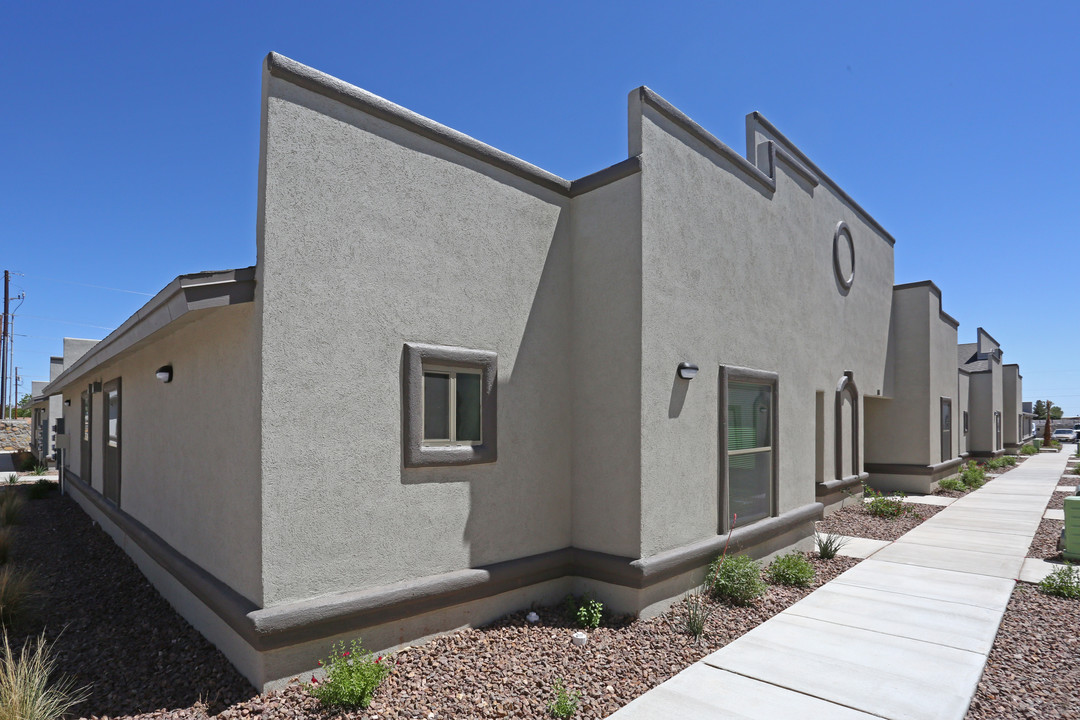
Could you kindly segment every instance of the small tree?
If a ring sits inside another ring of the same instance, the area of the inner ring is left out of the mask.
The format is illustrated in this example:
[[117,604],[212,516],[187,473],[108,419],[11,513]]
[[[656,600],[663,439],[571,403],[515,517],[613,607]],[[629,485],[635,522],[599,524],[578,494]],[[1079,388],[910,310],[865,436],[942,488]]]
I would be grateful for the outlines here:
[[1041,400],[1036,400],[1033,410],[1036,419],[1044,420],[1046,416],[1046,408],[1045,403]]

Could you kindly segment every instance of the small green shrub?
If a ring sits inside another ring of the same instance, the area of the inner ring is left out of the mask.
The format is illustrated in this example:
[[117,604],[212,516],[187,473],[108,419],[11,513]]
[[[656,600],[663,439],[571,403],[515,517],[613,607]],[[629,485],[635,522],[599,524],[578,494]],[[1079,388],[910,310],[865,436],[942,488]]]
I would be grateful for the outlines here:
[[45,475],[48,471],[48,466],[44,464],[36,463],[32,469],[32,474],[36,476],[40,476]]
[[1038,451],[1033,444],[1024,444],[1020,450],[1020,454],[1027,456],[1037,454]]
[[1004,464],[1003,466],[1013,467],[1017,465],[1017,456],[1013,455],[1005,455],[1000,458]]
[[717,558],[709,567],[706,582],[714,595],[738,605],[748,605],[766,592],[768,586],[761,578],[761,569],[759,563],[744,555]]
[[851,539],[842,535],[831,533],[817,534],[815,538],[816,547],[819,557],[826,560],[835,558],[837,554]]
[[865,502],[864,507],[867,512],[877,517],[890,518],[897,517],[911,511],[901,499],[907,496],[902,493],[896,493],[891,496],[886,496],[870,487],[864,485],[864,498],[869,498],[869,502]]
[[30,457],[23,462],[21,466],[21,471],[25,472],[29,472],[33,471],[38,462],[34,458]]
[[6,479],[9,484],[16,484],[18,481],[18,475],[15,473],[11,473],[7,475]]
[[800,587],[806,587],[813,582],[815,575],[813,566],[802,553],[793,551],[775,558],[766,571],[766,575],[770,583]]
[[587,593],[579,598],[569,594],[564,602],[568,613],[581,628],[594,629],[600,626],[603,614],[603,604]]
[[714,611],[714,607],[705,596],[701,588],[687,594],[685,598],[685,606],[686,614],[684,618],[684,630],[699,640],[704,634],[709,619]]
[[28,495],[31,500],[38,500],[46,498],[57,485],[51,481],[43,478],[37,481],[29,487]]
[[339,642],[331,647],[331,654],[325,665],[325,677],[321,682],[312,676],[311,683],[307,685],[308,692],[326,707],[365,708],[369,706],[377,689],[393,669],[389,658],[381,656],[373,660],[374,655],[364,651],[359,640],[353,639],[346,651],[344,642]]
[[968,489],[977,489],[985,484],[985,470],[974,461],[970,461],[962,468],[959,478]]
[[958,477],[950,477],[939,481],[939,488],[943,490],[952,491],[957,491],[962,492],[968,489],[965,483]]
[[26,720],[60,720],[71,708],[87,699],[89,687],[76,687],[72,678],[60,676],[50,683],[55,674],[56,659],[52,655],[44,635],[39,636],[31,649],[29,638],[17,656],[10,646],[6,631],[3,632],[3,654],[0,658],[0,718]]
[[576,691],[567,691],[561,679],[556,679],[553,686],[555,694],[555,698],[548,704],[547,708],[550,714],[556,718],[569,718],[577,711],[580,700],[580,693]]
[[10,526],[18,523],[20,519],[22,509],[25,502],[23,496],[12,491],[4,492],[0,498],[0,525],[5,526]]
[[9,626],[23,617],[28,609],[34,594],[33,578],[30,573],[16,569],[11,565],[5,565],[0,570],[0,622],[5,626]]
[[1066,562],[1066,565],[1056,569],[1040,582],[1038,586],[1040,591],[1049,595],[1073,599],[1080,599],[1080,570]]

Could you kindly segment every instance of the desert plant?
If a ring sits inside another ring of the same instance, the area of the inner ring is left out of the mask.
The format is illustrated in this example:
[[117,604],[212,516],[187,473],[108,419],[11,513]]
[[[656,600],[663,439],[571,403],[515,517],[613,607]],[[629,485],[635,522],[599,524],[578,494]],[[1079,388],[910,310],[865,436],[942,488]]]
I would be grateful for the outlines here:
[[603,603],[592,598],[588,593],[579,598],[569,594],[566,599],[566,607],[568,612],[578,625],[583,628],[592,629],[599,627],[603,613]]
[[966,484],[958,477],[950,477],[939,481],[939,488],[948,491],[965,491],[968,489]]
[[40,476],[45,475],[48,471],[48,466],[44,464],[36,463],[32,469],[32,474],[36,476]]
[[864,485],[864,499],[869,497],[869,501],[864,504],[865,510],[870,514],[878,517],[889,518],[897,517],[906,513],[911,509],[904,504],[902,499],[907,496],[902,493],[896,493],[890,496],[886,496],[870,487]]
[[684,630],[699,640],[704,634],[708,621],[712,614],[714,607],[709,601],[701,587],[685,595],[685,602],[686,614],[684,618]]
[[969,461],[963,468],[960,473],[959,478],[967,488],[974,490],[985,484],[985,470],[974,461]]
[[339,642],[332,646],[330,656],[326,662],[319,661],[319,665],[325,667],[325,678],[320,682],[314,675],[307,687],[310,694],[326,707],[365,708],[369,706],[377,689],[393,669],[389,658],[382,656],[377,657],[364,651],[359,640],[353,639],[347,651],[344,642]]
[[57,485],[43,477],[30,486],[28,493],[31,500],[37,500],[46,498]]
[[1080,465],[1077,466],[1072,469],[1072,473],[1076,475],[1080,475]]
[[21,618],[28,608],[34,594],[33,578],[29,572],[19,570],[9,564],[0,568],[0,622],[5,626],[9,626]]
[[6,478],[8,484],[16,484],[18,481],[18,475],[15,473],[9,473]]
[[742,555],[728,557],[722,556],[713,561],[708,570],[706,582],[714,595],[738,605],[748,605],[766,592],[767,585],[761,578],[761,569],[759,563],[747,556]]
[[565,687],[562,679],[555,679],[553,687],[556,696],[547,706],[549,713],[556,718],[566,718],[570,717],[577,711],[580,700],[580,693],[576,691],[568,691]]
[[25,472],[29,472],[33,471],[38,462],[34,458],[30,457],[23,461],[21,465],[21,471]]
[[1005,455],[1000,458],[1003,462],[1003,466],[1013,467],[1017,465],[1017,456],[1013,455]]
[[816,534],[815,540],[817,551],[820,558],[825,559],[833,559],[837,554],[851,539],[842,535],[832,533]]
[[801,552],[793,551],[776,557],[766,570],[766,575],[770,583],[800,587],[806,587],[813,582],[815,575],[814,567]]
[[72,678],[62,676],[54,679],[56,662],[43,633],[31,646],[29,638],[23,645],[18,656],[13,652],[5,630],[3,634],[3,655],[0,659],[0,718],[26,720],[60,720],[71,708],[88,698],[88,686],[76,687]]
[[0,525],[5,526],[13,525],[18,523],[20,519],[22,508],[25,502],[23,496],[12,491],[4,492],[0,498]]
[[1080,570],[1066,562],[1065,566],[1057,568],[1039,583],[1039,590],[1045,594],[1072,599],[1080,599]]
[[1038,451],[1033,444],[1024,444],[1020,450],[1020,454],[1027,456],[1037,454]]

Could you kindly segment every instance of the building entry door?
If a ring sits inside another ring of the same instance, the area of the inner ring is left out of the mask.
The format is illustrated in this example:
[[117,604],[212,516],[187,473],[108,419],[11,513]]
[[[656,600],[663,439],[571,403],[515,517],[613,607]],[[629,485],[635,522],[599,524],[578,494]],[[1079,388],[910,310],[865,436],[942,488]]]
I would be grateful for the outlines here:
[[91,394],[85,390],[81,395],[80,441],[80,479],[90,487],[92,484],[92,445],[91,441],[92,427]]
[[952,432],[951,423],[952,415],[951,411],[952,407],[951,398],[940,398],[941,405],[940,410],[941,447],[940,460],[944,462],[952,459]]
[[121,382],[118,378],[107,383],[103,387],[104,400],[103,405],[105,424],[103,436],[103,493],[106,499],[120,506],[121,486]]

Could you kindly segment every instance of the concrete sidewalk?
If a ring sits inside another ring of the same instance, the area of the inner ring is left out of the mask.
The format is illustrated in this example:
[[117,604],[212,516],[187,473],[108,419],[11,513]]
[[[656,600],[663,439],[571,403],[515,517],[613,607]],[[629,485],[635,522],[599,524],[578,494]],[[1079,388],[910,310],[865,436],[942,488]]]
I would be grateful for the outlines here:
[[837,719],[878,718],[917,720],[964,718],[1035,531],[1071,452],[1037,455],[978,490],[964,496],[907,534],[779,614],[640,697],[609,717],[619,720],[666,718],[684,720],[734,718],[770,720],[776,718]]

